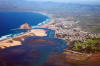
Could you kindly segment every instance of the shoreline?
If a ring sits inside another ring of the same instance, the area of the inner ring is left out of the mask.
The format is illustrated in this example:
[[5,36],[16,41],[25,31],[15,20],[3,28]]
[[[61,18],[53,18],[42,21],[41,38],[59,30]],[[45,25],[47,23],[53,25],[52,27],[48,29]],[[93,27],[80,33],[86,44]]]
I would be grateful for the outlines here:
[[30,31],[25,33],[21,35],[16,36],[11,38],[9,38],[5,40],[0,41],[0,49],[6,49],[4,48],[9,47],[21,45],[23,44],[20,42],[24,41],[25,38],[32,36],[41,36],[39,37],[47,36],[47,34],[45,30],[43,29],[31,29]]
[[[94,38],[92,37],[100,37],[100,35],[96,36],[98,35],[94,35],[87,32],[81,30],[80,27],[74,28],[70,28],[74,25],[78,23],[73,21],[68,21],[67,19],[61,18],[57,18],[53,16],[54,15],[46,12],[35,12],[33,13],[38,13],[48,17],[50,20],[46,22],[45,22],[46,23],[41,25],[41,26],[34,27],[33,25],[32,29],[37,28],[46,28],[50,29],[55,30],[56,34],[55,32],[55,37],[58,38],[62,39],[68,42],[68,46],[70,43],[70,41],[80,40],[81,41],[85,41],[86,38],[90,37]],[[78,34],[76,33],[80,34],[79,37],[75,36],[74,35]],[[15,35],[17,36],[13,36],[16,37],[21,35]],[[85,34],[87,36],[85,39]],[[11,38],[7,38],[9,39],[13,38],[12,36]],[[46,21],[48,19],[44,20]],[[66,35],[65,36],[65,37],[62,36]],[[1,39],[0,43],[2,41]],[[25,33],[21,34],[22,35]],[[26,33],[28,33],[27,31]],[[5,40],[7,40],[6,38]]]
[[[66,41],[66,38],[60,37],[60,35],[59,34],[63,35],[63,33],[67,33],[68,32],[70,34],[69,32],[73,32],[74,29],[68,29],[67,31],[66,30],[67,27],[65,29],[65,31],[62,29],[62,27],[56,27],[60,25],[63,25],[63,26],[68,26],[68,28],[69,28],[70,26],[73,26],[73,24],[78,24],[76,22],[73,22],[73,21],[68,21],[62,18],[55,18],[55,17],[54,18],[53,15],[46,12],[37,12],[38,13],[48,17],[50,18],[50,21],[46,22],[45,24],[42,25],[37,27],[32,27],[32,29],[37,28],[39,29],[39,28],[48,28],[49,29],[55,30],[56,33],[55,33],[55,37],[58,38],[62,39]],[[15,36],[4,40],[1,40],[0,43],[1,41],[5,41],[14,38],[14,37],[18,37],[24,34],[24,33],[23,34],[17,35]],[[78,31],[78,32],[81,31],[80,33],[87,34],[87,33],[83,31],[83,32],[78,28],[75,29],[76,31]],[[25,33],[29,33],[29,32],[25,32]],[[72,39],[68,39],[68,40],[72,40]],[[67,41],[69,46],[69,42]],[[34,12],[35,14],[36,12]],[[56,26],[56,25],[58,25]],[[70,23],[69,23],[70,22]],[[64,24],[65,24],[65,25]],[[77,33],[77,32],[76,33]],[[62,33],[62,34],[61,34]],[[72,34],[72,33],[71,33]],[[83,39],[84,39],[84,38]]]
[[[20,45],[21,45],[21,41],[24,41],[25,37],[26,35],[26,37],[33,36],[42,36],[40,37],[45,36],[47,36],[47,34],[45,30],[43,29],[39,29],[40,28],[46,28],[46,26],[44,26],[50,24],[52,19],[51,20],[50,16],[45,13],[36,12],[38,13],[48,17],[50,20],[51,21],[48,21],[44,24],[40,25],[42,26],[35,27],[31,27],[33,28],[28,31],[30,32],[20,33],[20,34],[9,38],[9,37],[3,40],[0,40],[0,48],[3,49],[7,47],[15,46]],[[37,29],[33,29],[35,28],[39,28]],[[47,20],[46,18],[45,22]],[[35,12],[34,11],[34,13],[35,13]],[[19,39],[18,40],[18,38],[19,38]],[[17,39],[17,40],[16,41],[16,39]]]
[[[47,17],[46,20],[45,20],[41,22],[35,26],[30,26],[33,28],[31,29],[36,28],[37,28],[43,25],[48,24],[51,20],[51,18],[47,15],[43,13],[44,14],[37,12],[31,12],[33,13],[37,13]],[[19,36],[25,33],[27,33],[27,31],[25,32],[17,33],[16,35],[14,34],[15,35],[11,34],[4,35],[0,37],[0,41],[1,41],[13,38],[14,37]],[[19,29],[21,28],[17,28],[15,29],[10,29],[13,30]]]
[[52,14],[51,14],[44,12],[36,12],[34,13],[38,13],[48,17],[49,19],[50,20],[41,25],[36,27],[33,26],[32,28],[47,28],[48,25],[54,23],[54,20]]
[[[52,19],[50,21],[45,24],[41,25],[43,26],[36,27],[32,27],[33,29],[33,32],[28,32],[27,33],[28,36],[26,36],[26,34],[21,34],[23,35],[16,36],[15,40],[19,41],[17,40],[19,40],[20,43],[16,45],[16,44],[12,46],[14,46],[21,45],[21,41],[24,41],[25,36],[26,37],[31,36],[35,36],[34,33],[32,33],[35,32],[37,35],[36,31],[39,31],[37,32],[41,31],[40,28],[47,28],[53,30],[55,30],[56,34],[55,32],[55,37],[61,39],[65,40],[67,42],[68,46],[70,46],[72,41],[84,41],[88,38],[100,37],[100,35],[98,36],[94,34],[92,34],[88,32],[82,31],[80,28],[80,27],[75,28],[77,27],[72,28],[73,26],[74,25],[78,23],[73,21],[68,21],[67,19],[61,18],[56,18],[52,16],[52,14],[42,12],[38,12],[36,13],[44,14],[50,17]],[[66,57],[64,57],[64,59],[60,56],[63,55],[63,54],[59,55],[56,56],[58,57],[53,56],[55,57],[51,56],[55,59],[59,59],[59,57],[61,61],[62,60],[62,62],[66,62],[64,61],[63,60],[68,58],[69,59],[68,62],[71,63],[72,61],[70,60],[74,59],[76,63],[78,58],[78,61],[80,58],[80,61],[84,60],[84,58],[87,59],[88,57],[91,58],[93,56],[89,55],[91,56],[86,55],[85,57],[81,56],[80,54],[74,54],[78,52],[72,53],[73,52],[68,52],[66,48],[65,50],[67,51],[62,52]],[[46,36],[46,31],[42,29],[43,32],[40,32],[44,34],[41,36]],[[12,41],[8,40],[5,40],[4,43],[6,42],[7,43],[11,42],[9,43],[12,44]],[[37,30],[35,30],[34,32],[34,28],[37,28]],[[9,46],[8,44],[7,47],[11,47],[12,45]],[[5,47],[2,47],[3,50]],[[14,40],[13,44],[15,42]],[[11,40],[13,39],[12,37]],[[1,42],[0,44],[2,44]],[[53,63],[55,63],[54,61]],[[19,38],[21,39],[18,39]]]

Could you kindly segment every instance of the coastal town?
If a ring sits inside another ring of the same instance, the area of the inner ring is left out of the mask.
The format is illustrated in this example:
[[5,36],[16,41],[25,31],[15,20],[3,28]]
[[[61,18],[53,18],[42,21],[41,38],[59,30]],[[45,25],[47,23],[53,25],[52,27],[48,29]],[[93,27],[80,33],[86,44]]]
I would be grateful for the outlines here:
[[[84,42],[86,39],[93,38],[100,38],[100,34],[97,34],[89,32],[83,31],[80,26],[74,27],[74,26],[78,25],[78,21],[76,21],[76,22],[72,20],[73,21],[68,21],[66,17],[66,19],[62,18],[57,18],[53,17],[50,15],[52,18],[51,22],[49,23],[47,24],[49,25],[39,26],[41,27],[48,28],[56,31],[55,36],[55,37],[60,38],[64,40],[67,40],[67,42],[71,41],[69,42],[76,41],[80,41]],[[84,27],[84,29],[85,29],[85,28]]]
[[[91,39],[97,39],[99,40],[97,40],[99,45],[100,42],[99,37],[100,39],[100,33],[96,33],[98,34],[94,33],[88,32],[81,29],[81,26],[78,25],[78,21],[76,21],[76,22],[72,20],[73,21],[66,20],[68,19],[61,18],[57,18],[53,17],[50,15],[52,19],[51,22],[50,22],[46,25],[40,27],[44,28],[48,28],[54,30],[55,30],[55,37],[58,38],[62,39],[66,41],[68,46],[70,47],[68,48],[66,48],[64,52],[60,54],[56,55],[51,55],[48,61],[46,62],[49,64],[54,64],[60,66],[58,65],[63,66],[68,66],[66,65],[70,66],[71,65],[67,63],[76,63],[75,64],[79,62],[82,62],[80,63],[79,64],[83,63],[81,64],[88,64],[89,62],[90,66],[94,61],[95,63],[93,64],[99,64],[99,60],[100,58],[95,58],[98,56],[100,56],[100,54],[97,50],[97,53],[92,53],[94,54],[88,53],[88,54],[84,52],[82,54],[82,51],[78,52],[73,50],[73,48],[71,47],[76,46],[76,48],[78,44],[76,45],[75,46],[75,42],[82,42],[84,45],[84,41],[85,42],[90,39],[91,40],[88,42],[92,41],[92,42],[96,42],[95,40],[93,41]],[[59,63],[55,62],[54,63],[52,59],[56,60],[57,58],[57,60],[62,62]],[[86,51],[92,52],[92,50],[90,50],[86,48],[85,52]],[[79,44],[79,47],[83,45],[81,44]],[[85,44],[88,46],[89,46],[89,44]],[[86,63],[84,62],[85,60],[86,62]],[[65,61],[66,63],[64,63]],[[76,26],[77,25],[79,26]],[[95,43],[94,44],[95,46]],[[99,46],[98,47],[99,49]],[[65,59],[67,60],[64,60]],[[93,59],[95,60],[92,60]],[[73,62],[72,61],[73,59]]]

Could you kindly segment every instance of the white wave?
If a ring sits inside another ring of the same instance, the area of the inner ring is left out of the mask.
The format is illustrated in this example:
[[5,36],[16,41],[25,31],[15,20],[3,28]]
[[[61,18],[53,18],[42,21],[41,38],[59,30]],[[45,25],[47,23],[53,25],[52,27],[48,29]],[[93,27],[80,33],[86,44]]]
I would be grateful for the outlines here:
[[11,34],[3,36],[2,37],[1,35],[0,40],[4,40],[11,37],[13,35]]
[[48,23],[51,19],[48,17],[49,18],[44,21],[34,26],[31,27],[38,27]]
[[38,26],[42,26],[42,25],[47,23],[51,20],[50,19],[46,19],[46,20],[38,24]]
[[13,34],[5,35],[0,37],[0,40],[6,40],[6,39],[14,37],[20,35],[24,34],[24,32],[20,32],[22,33]]

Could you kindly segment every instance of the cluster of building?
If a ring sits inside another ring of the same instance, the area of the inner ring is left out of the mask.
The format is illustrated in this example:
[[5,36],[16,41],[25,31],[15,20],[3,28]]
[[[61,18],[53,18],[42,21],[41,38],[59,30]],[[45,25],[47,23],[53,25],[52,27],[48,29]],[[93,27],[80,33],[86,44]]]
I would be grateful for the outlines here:
[[64,19],[59,18],[61,19],[58,18],[58,20],[56,17],[55,22],[55,23],[50,24],[48,28],[55,30],[56,32],[55,36],[62,39],[72,41],[82,41],[82,42],[86,40],[86,39],[93,38],[100,38],[100,34],[93,34],[88,32],[82,31],[80,27],[79,26],[77,27],[72,27],[74,26],[79,22],[69,21],[68,21]]

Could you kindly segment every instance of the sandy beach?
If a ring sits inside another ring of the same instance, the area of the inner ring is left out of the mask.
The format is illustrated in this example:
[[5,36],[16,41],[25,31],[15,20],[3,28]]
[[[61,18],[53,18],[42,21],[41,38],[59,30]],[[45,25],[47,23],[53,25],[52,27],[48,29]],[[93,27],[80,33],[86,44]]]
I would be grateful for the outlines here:
[[31,29],[30,31],[18,36],[15,36],[15,37],[4,40],[0,41],[0,48],[3,49],[7,47],[18,46],[18,45],[22,45],[21,42],[24,41],[25,38],[32,36],[42,36],[40,37],[45,36],[47,36],[46,31],[42,29]]

